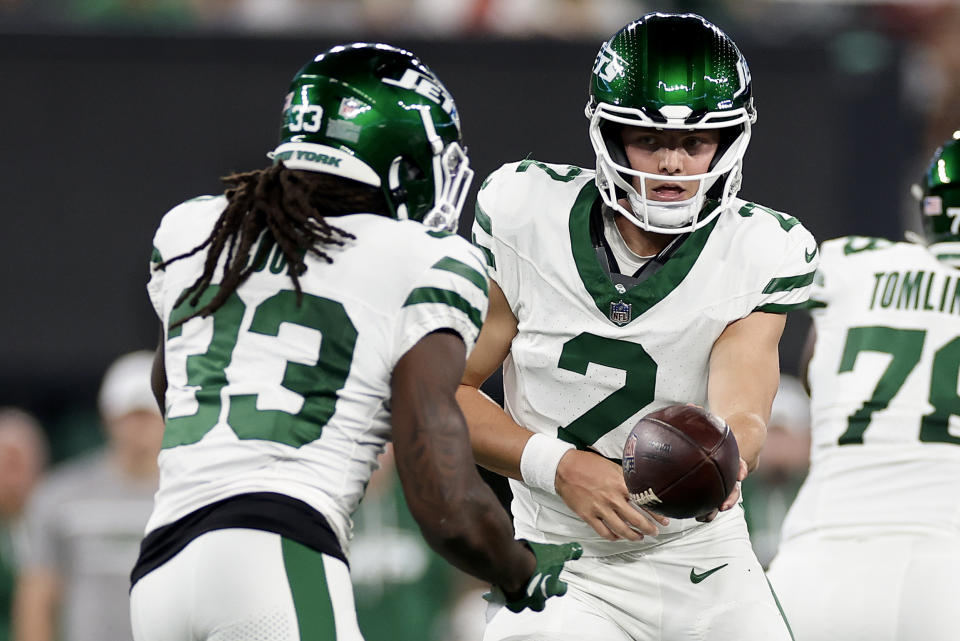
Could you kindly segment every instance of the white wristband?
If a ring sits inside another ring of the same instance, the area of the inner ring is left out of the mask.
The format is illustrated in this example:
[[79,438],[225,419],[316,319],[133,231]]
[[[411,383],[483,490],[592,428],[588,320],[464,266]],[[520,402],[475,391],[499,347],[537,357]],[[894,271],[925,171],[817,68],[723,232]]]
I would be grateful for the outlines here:
[[561,459],[567,451],[574,449],[574,445],[543,434],[535,433],[526,443],[521,455],[520,466],[520,471],[523,482],[530,486],[541,489],[550,493],[556,494],[555,480],[558,466]]

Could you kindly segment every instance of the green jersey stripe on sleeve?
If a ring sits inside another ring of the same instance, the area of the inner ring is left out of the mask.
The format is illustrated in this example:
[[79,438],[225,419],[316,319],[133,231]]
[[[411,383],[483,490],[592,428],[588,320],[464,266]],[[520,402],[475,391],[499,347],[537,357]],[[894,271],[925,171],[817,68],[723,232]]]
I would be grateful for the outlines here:
[[421,287],[413,290],[404,303],[404,307],[417,304],[428,303],[443,304],[454,308],[464,313],[479,331],[482,325],[482,313],[458,293],[444,289],[429,287]]
[[492,224],[489,217],[482,209],[478,203],[475,207],[475,220],[482,230],[489,235],[492,235]]
[[482,245],[478,242],[476,234],[472,234],[471,238],[473,245],[477,247],[481,251],[485,258],[487,264],[491,269],[496,269],[496,263],[495,258],[492,252],[486,247]]
[[449,257],[444,257],[433,265],[432,269],[444,270],[458,275],[466,279],[480,289],[486,296],[488,293],[488,286],[486,276],[469,265],[453,258]]
[[519,173],[525,172],[531,165],[539,168],[554,180],[562,182],[570,182],[584,171],[579,167],[567,165],[565,174],[560,174],[546,164],[529,158],[527,158],[519,163],[516,170]]
[[756,211],[761,211],[774,217],[783,231],[788,232],[800,222],[795,218],[754,203],[746,203],[738,212],[741,217],[752,217]]
[[774,278],[769,281],[763,290],[762,294],[769,294],[779,292],[783,292],[807,286],[813,282],[815,270],[808,273],[795,276]]

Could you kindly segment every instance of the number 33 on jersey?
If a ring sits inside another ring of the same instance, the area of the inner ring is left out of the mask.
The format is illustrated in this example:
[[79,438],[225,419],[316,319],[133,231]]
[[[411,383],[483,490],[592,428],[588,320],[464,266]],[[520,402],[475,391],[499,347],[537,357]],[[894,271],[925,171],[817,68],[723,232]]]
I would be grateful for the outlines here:
[[[147,290],[165,328],[165,362],[167,375],[166,428],[160,462],[162,482],[149,530],[225,497],[267,488],[307,503],[325,515],[345,548],[350,518],[389,435],[390,374],[399,359],[427,333],[451,329],[462,337],[470,353],[487,310],[487,282],[481,253],[457,236],[430,230],[417,222],[399,221],[367,213],[337,217],[335,224],[362,241],[324,249],[334,254],[332,264],[308,254],[306,272],[299,277],[304,294],[298,303],[281,253],[271,245],[262,245],[255,253],[256,272],[212,315],[172,327],[215,295],[219,287],[214,281],[196,306],[175,303],[201,272],[204,252],[173,263],[164,270],[154,270]],[[224,197],[189,200],[166,215],[155,237],[155,263],[190,250],[205,239],[225,204]]]

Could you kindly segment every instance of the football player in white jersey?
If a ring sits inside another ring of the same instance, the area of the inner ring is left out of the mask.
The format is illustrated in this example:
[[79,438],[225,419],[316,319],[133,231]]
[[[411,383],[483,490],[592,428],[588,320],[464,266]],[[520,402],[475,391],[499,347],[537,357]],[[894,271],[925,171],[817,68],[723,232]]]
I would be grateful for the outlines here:
[[797,640],[945,641],[957,638],[955,594],[960,590],[960,401],[958,390],[960,352],[960,130],[936,152],[918,188],[924,234],[921,242],[892,242],[877,238],[847,237],[823,242],[822,259],[809,303],[813,320],[808,377],[811,392],[812,438],[810,471],[784,522],[780,547],[768,573],[794,628]]
[[[697,15],[651,13],[626,26],[602,46],[593,68],[587,114],[598,170],[526,160],[502,166],[485,181],[477,200],[474,240],[484,253],[492,279],[489,314],[457,395],[468,421],[479,463],[510,478],[517,535],[543,542],[581,541],[585,557],[565,565],[569,594],[548,603],[543,613],[495,612],[486,629],[484,640],[725,641],[789,641],[790,633],[750,546],[737,489],[727,498],[719,515],[670,522],[631,505],[619,462],[627,433],[642,415],[672,403],[698,403],[726,420],[736,436],[742,457],[740,479],[756,466],[779,376],[778,345],[787,311],[805,302],[816,266],[817,243],[795,218],[737,198],[743,157],[755,118],[748,67],[736,46],[719,28]],[[489,402],[477,388],[503,363],[506,411]]]
[[565,560],[579,556],[579,548],[514,541],[509,519],[477,473],[455,391],[487,309],[487,281],[481,254],[453,231],[472,175],[461,141],[459,118],[452,98],[434,74],[410,53],[384,44],[357,43],[333,48],[315,57],[295,75],[284,107],[281,143],[272,153],[273,167],[226,178],[226,196],[197,198],[172,209],[156,232],[149,294],[164,328],[155,363],[154,387],[166,417],[158,494],[132,578],[131,617],[137,641],[269,639],[279,641],[360,640],[347,565],[352,515],[386,442],[392,439],[398,473],[411,511],[429,543],[456,567],[496,584],[512,609],[542,609],[547,598],[566,590],[557,577]]

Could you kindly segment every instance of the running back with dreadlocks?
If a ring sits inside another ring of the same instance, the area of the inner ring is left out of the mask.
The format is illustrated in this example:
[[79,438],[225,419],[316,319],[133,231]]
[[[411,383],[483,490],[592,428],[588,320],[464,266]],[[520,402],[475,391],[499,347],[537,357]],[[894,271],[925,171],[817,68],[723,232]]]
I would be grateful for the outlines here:
[[325,245],[342,245],[345,238],[354,239],[353,235],[327,222],[326,218],[360,212],[390,215],[382,192],[351,180],[325,174],[287,169],[281,162],[271,168],[229,175],[222,180],[229,186],[225,193],[228,203],[207,239],[191,250],[155,265],[154,269],[163,269],[172,263],[208,248],[203,273],[178,297],[175,307],[187,301],[192,308],[197,306],[203,294],[214,279],[216,268],[225,249],[227,253],[218,292],[206,305],[172,324],[174,328],[195,317],[213,314],[262,261],[249,259],[252,249],[266,230],[269,239],[261,245],[266,248],[275,241],[285,257],[289,275],[296,289],[298,305],[303,298],[299,278],[306,270],[304,256],[308,251],[330,263],[333,259],[321,248]]
[[476,343],[489,302],[484,254],[454,232],[472,176],[453,99],[430,69],[408,52],[383,44],[354,43],[321,53],[296,74],[284,104],[280,143],[270,154],[271,168],[228,176],[225,194],[190,199],[165,214],[154,237],[149,294],[163,329],[153,370],[154,393],[165,414],[159,488],[132,576],[131,611],[135,640],[210,639],[225,630],[232,638],[296,641],[309,638],[363,639],[353,607],[347,552],[355,512],[388,441],[393,443],[397,470],[408,506],[430,546],[457,567],[503,590],[512,608],[543,607],[545,599],[566,589],[557,576],[576,548],[516,542],[508,516],[477,473],[455,394],[466,357]]

